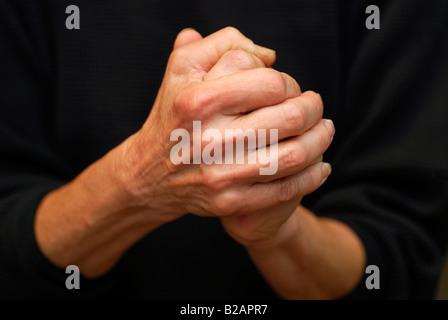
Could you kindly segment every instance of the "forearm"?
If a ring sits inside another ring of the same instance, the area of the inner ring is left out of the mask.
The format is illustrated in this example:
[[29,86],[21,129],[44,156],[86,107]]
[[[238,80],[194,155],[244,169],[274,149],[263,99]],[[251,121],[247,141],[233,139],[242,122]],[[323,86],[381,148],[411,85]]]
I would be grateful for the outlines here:
[[141,206],[137,200],[129,193],[124,185],[122,167],[117,166],[117,154],[123,151],[121,145],[90,166],[71,182],[64,186],[48,194],[42,201],[36,213],[35,230],[38,245],[45,256],[56,265],[63,268],[71,264],[77,265],[86,277],[97,277],[109,271],[127,249],[148,233],[160,226],[171,218],[151,208]]
[[[246,184],[253,184],[253,173],[246,170],[246,176],[239,174],[242,184],[235,184],[233,179],[234,169],[227,168],[229,173],[226,177],[232,184],[214,183],[213,179],[223,176],[221,166],[188,166],[184,162],[176,164],[171,160],[171,149],[177,144],[170,138],[175,130],[182,128],[192,133],[192,122],[199,119],[211,127],[220,128],[231,124],[240,112],[228,112],[229,108],[247,106],[256,109],[265,106],[266,101],[273,106],[298,96],[300,89],[295,80],[272,69],[255,68],[243,74],[237,73],[205,82],[204,77],[220,60],[230,50],[245,50],[259,59],[262,66],[271,66],[275,59],[275,51],[257,46],[234,28],[226,28],[204,39],[195,30],[187,30],[179,34],[169,60],[164,78],[150,115],[139,132],[84,171],[72,182],[46,196],[38,209],[35,226],[38,245],[46,256],[55,264],[61,267],[71,264],[77,264],[86,277],[95,277],[107,272],[130,246],[152,230],[189,212],[202,216],[215,216],[222,212],[217,204],[220,196],[229,193],[227,189],[244,188]],[[248,83],[247,88],[235,87],[235,83]],[[216,185],[225,185],[227,190],[217,190]],[[271,91],[262,90],[266,85]],[[245,120],[246,125],[251,121]]]
[[351,292],[356,286],[360,280],[365,267],[366,259],[363,245],[357,235],[347,225],[335,220],[316,217],[313,213],[300,205],[294,213],[278,232],[276,239],[262,244],[247,246],[248,253],[260,271],[278,294],[287,299],[330,299],[339,298]]

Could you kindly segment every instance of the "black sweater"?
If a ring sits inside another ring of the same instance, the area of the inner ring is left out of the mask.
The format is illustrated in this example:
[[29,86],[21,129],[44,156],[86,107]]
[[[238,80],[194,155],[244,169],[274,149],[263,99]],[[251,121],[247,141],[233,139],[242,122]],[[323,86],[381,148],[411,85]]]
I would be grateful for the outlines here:
[[[448,238],[448,137],[448,5],[447,1],[295,1],[223,1],[63,0],[0,0],[0,297],[74,297],[217,298],[277,298],[261,276],[243,248],[226,235],[217,219],[189,215],[156,230],[130,249],[113,270],[100,280],[81,279],[81,291],[65,289],[66,274],[46,260],[37,247],[33,232],[33,221],[36,207],[47,192],[70,181],[86,167],[140,128],[148,115],[160,84],[176,34],[185,27],[194,27],[205,36],[231,24],[259,44],[275,49],[278,57],[274,67],[293,76],[304,90],[320,92],[325,104],[325,117],[335,120],[337,134],[324,159],[333,165],[333,173],[324,186],[303,200],[304,205],[320,216],[332,217],[345,222],[358,233],[367,250],[368,262],[381,268],[381,290],[366,290],[363,280],[350,297],[393,298],[432,298]],[[79,5],[81,13],[81,30],[67,30],[65,8],[71,4]],[[371,4],[377,4],[381,11],[381,30],[367,30],[365,8]]]

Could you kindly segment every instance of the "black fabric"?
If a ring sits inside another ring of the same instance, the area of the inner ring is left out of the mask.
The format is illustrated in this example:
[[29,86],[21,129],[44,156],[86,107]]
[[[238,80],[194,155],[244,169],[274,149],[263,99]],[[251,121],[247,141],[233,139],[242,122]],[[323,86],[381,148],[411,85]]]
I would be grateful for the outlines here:
[[[149,113],[157,92],[175,36],[184,27],[194,27],[205,36],[227,25],[235,26],[257,43],[276,49],[278,58],[275,67],[297,79],[303,90],[313,90],[322,94],[325,104],[325,116],[334,120],[337,130],[333,144],[324,158],[333,165],[333,173],[322,188],[304,199],[303,203],[318,215],[336,218],[348,224],[359,234],[367,250],[369,264],[378,265],[381,271],[381,290],[367,291],[363,281],[348,298],[432,298],[447,242],[448,226],[448,140],[446,132],[448,121],[448,4],[444,1],[269,1],[130,1],[75,1],[81,11],[81,30],[67,30],[65,8],[73,3],[63,0],[0,0],[0,297],[39,298],[45,297],[204,298],[277,298],[255,268],[244,249],[225,234],[217,219],[188,216],[160,228],[131,248],[112,272],[98,280],[81,279],[81,290],[68,291],[65,287],[65,273],[49,263],[39,251],[33,236],[34,211],[45,194],[69,181],[86,167],[140,128]],[[381,10],[381,30],[366,30],[365,7],[375,3]]]

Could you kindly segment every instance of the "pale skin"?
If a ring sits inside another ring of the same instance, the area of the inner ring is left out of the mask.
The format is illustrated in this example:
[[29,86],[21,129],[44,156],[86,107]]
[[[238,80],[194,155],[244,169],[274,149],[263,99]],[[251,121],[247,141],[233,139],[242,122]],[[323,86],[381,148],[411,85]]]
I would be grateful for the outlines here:
[[[288,299],[329,299],[342,297],[350,292],[361,279],[366,261],[363,245],[355,233],[347,226],[336,220],[320,218],[299,204],[302,197],[314,191],[324,183],[331,171],[330,166],[322,162],[323,154],[332,141],[335,130],[332,122],[322,118],[323,106],[320,96],[313,92],[302,93],[296,80],[269,67],[275,62],[275,51],[255,45],[234,28],[225,28],[205,38],[192,29],[185,30],[178,35],[157,97],[150,115],[140,130],[86,169],[71,182],[45,196],[36,212],[35,229],[38,245],[45,256],[56,265],[62,268],[72,264],[78,265],[85,277],[94,278],[106,274],[132,245],[160,226],[188,214],[218,217],[231,237],[244,246],[266,280],[281,297]],[[278,171],[272,176],[260,176],[259,171],[260,165],[215,164],[175,165],[170,161],[170,149],[176,143],[169,141],[170,133],[178,127],[192,131],[192,120],[201,120],[203,128],[232,129],[278,129]]]

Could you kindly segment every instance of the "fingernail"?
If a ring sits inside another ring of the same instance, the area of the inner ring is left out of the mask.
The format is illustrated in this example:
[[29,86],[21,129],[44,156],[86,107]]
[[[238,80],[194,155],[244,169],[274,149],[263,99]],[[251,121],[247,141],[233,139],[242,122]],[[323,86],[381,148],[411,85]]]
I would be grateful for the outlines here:
[[195,30],[193,28],[189,27],[182,29],[179,33],[179,34],[189,30]]
[[325,122],[325,125],[331,137],[332,136],[335,134],[335,128],[332,120],[328,120],[328,118]]
[[324,179],[328,177],[331,173],[332,169],[330,164],[328,163],[323,163],[322,168],[321,166],[322,174],[322,175]]
[[256,50],[264,51],[268,51],[272,53],[275,53],[275,50],[265,47],[255,44],[253,45],[258,49]]

